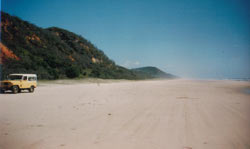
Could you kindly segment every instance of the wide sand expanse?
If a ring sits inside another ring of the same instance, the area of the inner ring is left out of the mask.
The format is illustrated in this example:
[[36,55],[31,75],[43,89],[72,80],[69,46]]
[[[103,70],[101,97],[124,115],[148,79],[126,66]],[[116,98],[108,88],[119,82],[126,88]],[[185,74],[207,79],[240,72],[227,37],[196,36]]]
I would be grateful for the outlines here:
[[249,82],[233,81],[212,81],[186,80],[179,79],[175,80],[130,81],[99,83],[82,83],[49,85],[49,84],[39,86],[34,93],[6,94],[0,94],[0,149],[59,149],[63,148],[72,149],[250,149],[250,95],[246,94],[242,91],[244,87],[250,86]]

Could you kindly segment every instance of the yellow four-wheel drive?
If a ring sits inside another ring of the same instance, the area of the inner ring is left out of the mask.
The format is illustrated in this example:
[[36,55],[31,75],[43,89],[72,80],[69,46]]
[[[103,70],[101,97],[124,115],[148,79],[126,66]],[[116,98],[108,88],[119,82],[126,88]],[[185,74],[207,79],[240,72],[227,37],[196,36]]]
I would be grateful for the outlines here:
[[21,92],[21,90],[28,90],[30,92],[34,92],[34,90],[37,86],[37,75],[35,74],[10,74],[9,76],[8,74],[7,80],[1,81],[0,86],[0,91],[2,92],[6,92],[4,91],[10,90],[15,94],[19,92]]

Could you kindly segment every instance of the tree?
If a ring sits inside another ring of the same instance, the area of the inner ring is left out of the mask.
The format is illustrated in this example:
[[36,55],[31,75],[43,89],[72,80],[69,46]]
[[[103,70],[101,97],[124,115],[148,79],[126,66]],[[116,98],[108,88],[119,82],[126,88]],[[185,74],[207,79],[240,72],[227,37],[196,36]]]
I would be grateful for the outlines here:
[[66,70],[66,76],[70,78],[74,78],[79,77],[80,73],[80,69],[75,65],[71,65],[73,66],[69,66]]

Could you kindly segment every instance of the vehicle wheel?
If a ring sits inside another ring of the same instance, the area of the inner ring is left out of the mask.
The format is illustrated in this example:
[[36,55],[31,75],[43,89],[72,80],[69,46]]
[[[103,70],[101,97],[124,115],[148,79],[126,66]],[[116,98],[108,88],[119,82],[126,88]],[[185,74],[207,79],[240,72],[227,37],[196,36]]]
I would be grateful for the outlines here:
[[19,92],[19,87],[17,86],[13,86],[12,88],[12,92],[15,94]]
[[31,86],[29,90],[29,92],[34,92],[34,86]]

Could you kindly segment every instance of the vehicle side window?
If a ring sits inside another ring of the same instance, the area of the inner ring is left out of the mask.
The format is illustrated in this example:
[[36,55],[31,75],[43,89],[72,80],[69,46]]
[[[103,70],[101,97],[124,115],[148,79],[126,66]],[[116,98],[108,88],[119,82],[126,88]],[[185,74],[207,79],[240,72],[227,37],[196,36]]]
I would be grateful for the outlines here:
[[23,80],[27,80],[27,76],[25,76],[24,75]]
[[36,77],[29,77],[28,80],[31,81],[36,81]]

